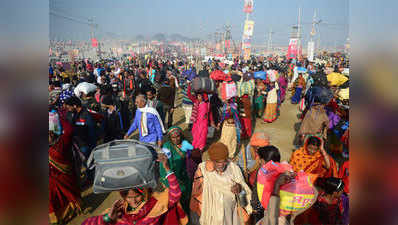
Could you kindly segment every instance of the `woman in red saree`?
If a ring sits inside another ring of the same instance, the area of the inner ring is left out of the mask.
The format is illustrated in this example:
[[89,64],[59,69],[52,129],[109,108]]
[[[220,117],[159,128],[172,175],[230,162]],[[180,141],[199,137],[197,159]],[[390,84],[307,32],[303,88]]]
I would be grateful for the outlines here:
[[332,157],[327,154],[323,147],[323,140],[316,136],[309,136],[305,141],[304,146],[300,148],[293,153],[291,157],[290,162],[295,172],[303,171],[307,173],[319,175],[319,177],[337,177],[337,167],[335,162]]
[[58,224],[67,223],[74,216],[81,212],[81,199],[79,186],[77,181],[77,177],[72,167],[71,154],[71,141],[72,127],[61,114],[60,117],[60,123],[63,130],[63,133],[59,135],[50,127],[49,136],[49,141],[50,145],[49,150],[49,216],[50,224]]
[[200,94],[198,93],[195,97],[191,92],[191,85],[189,83],[187,93],[188,97],[194,104],[192,110],[191,120],[193,121],[193,125],[192,132],[193,140],[192,144],[195,149],[203,150],[206,144],[208,130],[209,116],[211,116],[210,110],[210,106],[208,100],[207,93]]

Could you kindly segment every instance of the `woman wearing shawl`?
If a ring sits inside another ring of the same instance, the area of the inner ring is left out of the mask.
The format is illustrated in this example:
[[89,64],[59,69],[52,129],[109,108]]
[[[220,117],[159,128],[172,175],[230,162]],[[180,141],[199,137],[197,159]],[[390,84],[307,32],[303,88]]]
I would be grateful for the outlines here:
[[286,94],[286,90],[288,85],[288,82],[284,73],[282,73],[278,80],[279,86],[280,90],[279,88],[280,102],[282,103],[284,102]]
[[[182,128],[175,126],[169,127],[168,134],[170,140],[166,142],[163,146],[163,151],[167,154],[171,172],[172,170],[177,178],[182,194],[180,201],[186,213],[189,213],[189,201],[190,199],[192,182],[187,173],[188,169],[191,169],[191,178],[196,169],[197,168],[187,168],[186,163],[187,157],[190,157],[191,152],[193,149],[193,147],[188,141],[184,140]],[[160,168],[160,180],[165,186],[169,186],[166,178],[167,173],[165,168],[161,164]]]
[[187,94],[189,98],[194,104],[191,115],[191,119],[193,122],[192,134],[193,138],[193,142],[192,144],[195,149],[203,150],[206,144],[207,135],[208,131],[208,126],[209,108],[209,103],[206,94],[198,94],[195,96],[192,95],[191,90],[191,86],[189,83],[188,87]]
[[221,137],[219,141],[224,144],[228,147],[229,154],[229,158],[232,159],[235,157],[235,153],[237,149],[237,147],[240,142],[241,125],[239,117],[238,108],[235,98],[230,98],[228,102],[224,104],[222,111],[222,118],[220,122],[217,127],[219,129],[222,123],[222,128]]
[[294,95],[291,100],[292,105],[293,104],[298,104],[301,99],[302,91],[306,86],[305,80],[302,75],[303,74],[299,74],[298,77],[293,86],[294,90],[295,90]]
[[[81,200],[80,191],[78,187],[77,178],[72,166],[72,157],[70,149],[71,147],[72,131],[72,127],[66,120],[61,113],[59,121],[51,118],[56,118],[58,114],[52,112],[50,113],[49,136],[49,145],[50,143],[49,152],[49,216],[50,224],[60,224],[67,223],[72,217],[81,212]],[[60,130],[62,126],[63,132]]]
[[154,192],[150,189],[144,188],[138,188],[122,191],[120,193],[122,199],[115,201],[111,209],[106,210],[103,215],[89,218],[82,223],[82,225],[104,225],[108,224],[123,225],[128,225],[132,224],[139,225],[158,225],[165,224],[186,225],[188,222],[188,218],[178,203],[181,196],[181,191],[176,176],[170,169],[167,158],[164,154],[159,154],[158,159],[167,172],[166,179],[167,179],[169,188],[161,192]]
[[277,119],[278,99],[277,90],[278,92],[279,87],[277,82],[270,82],[269,86],[268,87],[267,102],[265,111],[264,116],[264,122],[266,122],[271,123]]
[[322,139],[316,136],[311,136],[306,139],[304,146],[295,151],[292,155],[289,163],[291,164],[295,172],[304,171],[304,172],[318,175],[320,177],[337,177],[337,169],[336,164],[332,157],[327,154],[324,148],[324,144]]

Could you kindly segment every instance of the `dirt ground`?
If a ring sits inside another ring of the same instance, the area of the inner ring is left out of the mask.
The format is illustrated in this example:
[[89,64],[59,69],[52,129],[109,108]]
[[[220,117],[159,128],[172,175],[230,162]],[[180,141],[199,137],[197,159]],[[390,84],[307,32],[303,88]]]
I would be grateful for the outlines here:
[[[272,123],[264,123],[258,118],[255,125],[255,131],[266,131],[270,136],[272,145],[278,147],[281,153],[281,160],[284,161],[284,160],[288,161],[294,148],[293,142],[296,134],[296,130],[299,125],[298,113],[299,115],[298,105],[292,105],[288,99],[290,98],[285,98],[287,99],[282,105],[280,109],[280,115],[278,119]],[[79,225],[87,218],[92,216],[99,215],[106,209],[111,207],[112,203],[120,197],[120,196],[116,191],[108,194],[93,194],[91,188],[82,193],[84,205],[83,206],[83,213],[79,216],[74,218],[69,224],[74,225]],[[192,140],[190,133],[187,129],[187,125],[185,123],[185,119],[183,109],[180,107],[176,109],[173,118],[174,124],[180,126],[185,131],[184,134],[188,140]],[[181,95],[178,100],[179,104],[181,101]],[[203,157],[207,158],[206,152]],[[137,134],[133,137],[137,139]],[[216,137],[214,141],[218,140]]]

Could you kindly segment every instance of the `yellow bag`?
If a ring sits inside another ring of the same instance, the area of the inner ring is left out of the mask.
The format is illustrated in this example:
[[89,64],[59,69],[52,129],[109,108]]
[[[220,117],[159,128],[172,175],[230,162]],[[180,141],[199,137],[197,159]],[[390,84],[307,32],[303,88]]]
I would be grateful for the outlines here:
[[344,88],[346,89],[341,89],[338,94],[339,99],[342,100],[348,100],[349,98],[349,88]]
[[286,184],[281,186],[280,191],[280,216],[286,216],[290,214],[293,214],[299,211],[302,211],[309,208],[316,200],[316,191],[315,191],[309,175],[304,172],[298,172],[295,181]]

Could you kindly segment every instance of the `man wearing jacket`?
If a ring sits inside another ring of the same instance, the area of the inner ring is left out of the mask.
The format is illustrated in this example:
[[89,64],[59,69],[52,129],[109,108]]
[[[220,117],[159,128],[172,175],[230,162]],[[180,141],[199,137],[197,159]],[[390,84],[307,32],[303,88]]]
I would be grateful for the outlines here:
[[174,85],[170,85],[170,80],[166,79],[159,90],[158,96],[160,101],[162,102],[163,108],[163,112],[162,119],[163,123],[166,123],[166,114],[168,115],[167,118],[167,128],[172,126],[173,120],[173,113],[175,106],[175,94],[176,90]]
[[77,140],[79,146],[84,155],[87,157],[90,155],[91,151],[96,145],[97,137],[95,128],[96,124],[89,112],[88,112],[86,107],[83,107],[80,99],[74,96],[69,98],[65,101],[65,103],[68,113],[68,118],[69,122],[73,125],[73,136],[75,140]]
[[134,120],[124,138],[128,140],[129,136],[136,130],[139,129],[139,140],[146,143],[157,144],[160,148],[162,144],[163,134],[165,130],[163,124],[160,117],[158,113],[154,108],[146,106],[146,99],[144,95],[141,94],[136,97],[136,101],[137,109]]
[[106,143],[116,139],[122,139],[123,137],[123,122],[122,117],[120,112],[116,107],[112,98],[113,97],[108,95],[103,97],[101,104],[103,111],[102,113],[104,117],[104,120],[102,124],[104,133],[104,142]]

